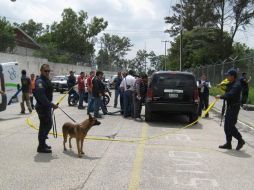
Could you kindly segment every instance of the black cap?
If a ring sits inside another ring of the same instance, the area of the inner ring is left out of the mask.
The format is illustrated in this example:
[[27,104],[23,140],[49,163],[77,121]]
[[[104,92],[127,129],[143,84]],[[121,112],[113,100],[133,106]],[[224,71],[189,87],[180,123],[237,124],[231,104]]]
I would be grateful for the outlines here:
[[237,71],[233,68],[229,69],[225,74],[225,75],[230,76],[234,76],[236,79],[237,75]]

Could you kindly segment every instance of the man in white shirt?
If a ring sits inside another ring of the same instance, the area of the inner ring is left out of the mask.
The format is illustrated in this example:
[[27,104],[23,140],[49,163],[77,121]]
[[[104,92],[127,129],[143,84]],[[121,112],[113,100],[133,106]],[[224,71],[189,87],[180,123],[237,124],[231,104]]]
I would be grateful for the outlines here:
[[134,71],[130,70],[128,73],[128,74],[122,81],[120,85],[120,88],[124,90],[124,109],[123,111],[124,117],[128,117],[132,116],[133,118],[133,112],[134,114],[132,102],[132,96],[134,88],[135,80],[136,80],[134,76]]

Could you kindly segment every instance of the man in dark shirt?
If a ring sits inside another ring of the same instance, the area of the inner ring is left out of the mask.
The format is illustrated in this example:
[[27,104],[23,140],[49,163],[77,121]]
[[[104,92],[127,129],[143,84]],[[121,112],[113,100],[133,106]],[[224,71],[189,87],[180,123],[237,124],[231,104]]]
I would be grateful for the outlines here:
[[224,145],[220,145],[219,148],[224,149],[232,149],[231,140],[232,142],[232,137],[236,138],[238,140],[238,144],[237,145],[236,150],[240,150],[246,142],[242,139],[242,137],[235,125],[236,125],[240,108],[240,107],[241,86],[239,81],[237,81],[237,74],[236,70],[232,69],[231,69],[226,73],[229,83],[227,86],[225,94],[221,96],[219,95],[216,96],[217,99],[224,99],[227,103],[227,107],[225,117],[224,129],[226,137],[226,142]]
[[248,80],[247,77],[247,73],[243,72],[245,73],[242,73],[242,78],[241,76],[240,81],[242,89],[241,104],[242,107],[244,103],[245,105],[247,102],[249,91],[249,83],[251,79],[251,75]]
[[22,73],[21,80],[21,84],[22,98],[22,102],[20,103],[21,107],[21,114],[25,114],[25,109],[24,102],[26,102],[27,107],[30,113],[32,112],[32,109],[30,101],[29,93],[31,90],[31,82],[30,78],[26,76],[26,70],[22,70],[21,75]]
[[116,108],[118,103],[118,97],[120,94],[121,88],[120,90],[120,85],[122,81],[122,76],[121,72],[118,72],[117,76],[118,75],[114,80],[113,82],[115,87],[115,95],[114,104],[114,108]]
[[38,136],[39,144],[37,150],[37,152],[42,153],[51,153],[51,147],[46,144],[46,140],[50,131],[52,127],[53,122],[52,121],[52,110],[56,109],[59,107],[53,103],[52,104],[53,94],[53,87],[51,82],[49,79],[50,68],[48,64],[43,64],[40,69],[41,73],[40,77],[36,80],[34,95],[37,102],[36,103],[35,108],[38,114],[40,122],[39,128],[39,132]]
[[105,90],[105,88],[101,81],[104,73],[101,71],[97,71],[95,76],[92,81],[92,94],[94,98],[94,117],[98,118],[102,118],[102,117],[99,113],[99,108],[101,107],[104,114],[108,113],[107,112],[101,104],[103,98],[103,94]]
[[[76,77],[74,76],[74,72],[72,71],[68,72],[71,74],[68,76],[67,82],[68,90],[72,89],[74,85],[75,87],[76,83]],[[70,93],[71,95],[71,92]]]

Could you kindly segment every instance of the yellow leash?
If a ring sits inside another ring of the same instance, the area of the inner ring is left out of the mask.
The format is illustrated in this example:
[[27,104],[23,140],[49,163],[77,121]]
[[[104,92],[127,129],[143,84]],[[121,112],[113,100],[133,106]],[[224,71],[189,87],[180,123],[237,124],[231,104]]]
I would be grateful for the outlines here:
[[[218,100],[217,99],[212,102],[202,115],[202,116],[198,118],[198,119],[191,123],[172,132],[173,131],[163,133],[161,134],[149,137],[136,140],[122,139],[117,139],[98,137],[92,136],[88,136],[85,138],[89,140],[106,141],[122,142],[129,143],[138,143],[138,142],[150,140],[159,138],[163,136],[169,135],[170,134],[174,134],[181,130],[185,129],[192,126],[198,122],[200,120],[213,108],[215,104]],[[39,130],[31,120],[32,119],[28,118],[26,120],[26,124],[30,127],[36,130]],[[63,95],[63,96],[58,99],[57,104],[59,105],[63,100],[69,92],[68,90],[68,92]],[[62,134],[58,134],[56,135],[63,136],[63,134]],[[48,133],[53,135],[53,133],[52,132]]]

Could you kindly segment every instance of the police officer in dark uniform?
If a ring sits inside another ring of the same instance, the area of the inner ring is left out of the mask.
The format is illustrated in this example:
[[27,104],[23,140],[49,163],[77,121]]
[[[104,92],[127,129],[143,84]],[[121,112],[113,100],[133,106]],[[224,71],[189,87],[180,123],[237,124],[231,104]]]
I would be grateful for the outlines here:
[[243,72],[245,73],[242,73],[242,75],[240,79],[240,81],[242,89],[242,95],[241,102],[241,106],[244,106],[242,105],[247,103],[247,102],[249,91],[249,83],[251,79],[251,75],[248,80],[247,77],[247,73]]
[[221,96],[217,94],[216,98],[224,99],[227,103],[227,107],[225,117],[224,129],[226,136],[226,143],[223,145],[219,146],[219,148],[224,149],[232,149],[231,140],[232,142],[232,137],[236,138],[238,140],[238,144],[237,145],[236,150],[240,150],[246,142],[242,139],[242,137],[235,125],[236,125],[237,121],[238,115],[240,108],[241,87],[240,83],[237,79],[237,73],[235,69],[231,69],[226,73],[229,83],[227,86],[225,94]]
[[37,102],[35,106],[35,108],[38,114],[40,122],[39,129],[38,139],[39,141],[39,145],[37,149],[37,152],[42,153],[51,153],[51,147],[46,144],[46,140],[50,131],[52,127],[53,122],[52,121],[52,110],[58,108],[58,106],[52,103],[53,93],[53,87],[50,80],[49,79],[50,68],[48,64],[43,64],[41,67],[40,71],[41,73],[40,77],[36,80],[35,87],[34,95]]

